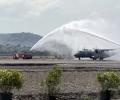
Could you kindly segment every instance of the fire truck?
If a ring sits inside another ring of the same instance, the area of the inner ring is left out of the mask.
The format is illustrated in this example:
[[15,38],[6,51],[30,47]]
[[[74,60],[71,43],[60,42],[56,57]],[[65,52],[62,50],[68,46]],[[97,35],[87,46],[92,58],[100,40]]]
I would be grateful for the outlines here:
[[32,59],[32,54],[30,53],[25,53],[27,52],[23,53],[15,53],[17,54],[13,55],[13,59]]

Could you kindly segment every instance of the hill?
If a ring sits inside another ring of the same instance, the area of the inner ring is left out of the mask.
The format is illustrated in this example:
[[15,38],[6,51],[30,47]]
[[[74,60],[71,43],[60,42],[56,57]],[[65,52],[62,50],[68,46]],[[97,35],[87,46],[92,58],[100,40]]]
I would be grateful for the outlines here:
[[29,51],[32,46],[39,40],[43,37],[42,36],[31,33],[27,33],[21,32],[23,33],[13,33],[9,34],[11,33],[7,34],[0,34],[0,56],[3,56],[12,55],[18,52],[25,51]]
[[7,34],[0,34],[0,45],[10,45],[17,46],[18,45],[28,47],[32,47],[36,42],[42,38],[42,36],[31,33],[27,33],[21,32],[23,33],[13,33],[9,34],[11,33]]

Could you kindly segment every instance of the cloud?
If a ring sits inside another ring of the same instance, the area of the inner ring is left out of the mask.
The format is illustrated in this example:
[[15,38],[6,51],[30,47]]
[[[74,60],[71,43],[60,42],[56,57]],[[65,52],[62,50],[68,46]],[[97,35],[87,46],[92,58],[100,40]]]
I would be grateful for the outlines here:
[[0,0],[0,6],[7,6],[15,3],[21,1],[19,0],[9,0],[11,1],[7,0]]
[[56,5],[57,0],[10,0],[12,1],[6,0],[0,0],[0,12],[1,12],[0,16],[7,17],[23,17],[28,16],[26,17],[33,16],[38,16],[43,12],[48,9],[52,7],[54,7],[55,3]]
[[[107,31],[110,31],[112,33],[111,31],[114,30],[114,34],[115,33],[120,33],[120,28],[119,30],[120,22],[120,0],[75,0],[0,0],[0,27],[2,27],[0,30],[0,32],[12,32],[28,31],[36,33],[40,33],[40,34],[44,35],[48,33],[58,27],[64,24],[68,23],[72,21],[75,21],[83,19],[101,18],[105,20],[99,20],[99,24],[97,24],[97,26],[102,27],[104,27],[104,31],[103,28],[99,28],[97,29],[101,32],[104,32],[105,28],[107,30],[106,26],[107,26],[105,22],[107,21],[108,23],[107,22],[108,26],[110,23],[112,25],[110,29]],[[93,29],[95,28],[91,26],[92,30]],[[96,24],[95,22],[92,24]]]
[[31,8],[29,12],[29,14],[33,15],[38,16],[43,12],[49,9],[50,8],[52,8],[56,6],[57,2],[57,0],[32,0],[29,2],[28,0],[29,5]]

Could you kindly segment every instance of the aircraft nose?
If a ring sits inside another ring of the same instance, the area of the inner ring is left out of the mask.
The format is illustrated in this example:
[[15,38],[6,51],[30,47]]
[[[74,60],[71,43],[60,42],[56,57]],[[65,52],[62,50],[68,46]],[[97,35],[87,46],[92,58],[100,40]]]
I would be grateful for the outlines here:
[[78,57],[78,54],[74,54],[75,57]]

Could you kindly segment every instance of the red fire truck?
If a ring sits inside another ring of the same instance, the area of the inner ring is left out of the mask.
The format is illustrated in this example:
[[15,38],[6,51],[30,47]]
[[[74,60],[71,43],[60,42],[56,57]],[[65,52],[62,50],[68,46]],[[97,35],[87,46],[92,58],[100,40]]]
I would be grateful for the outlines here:
[[14,56],[13,54],[13,59],[32,59],[32,54],[28,53],[24,52],[26,53],[16,53]]

